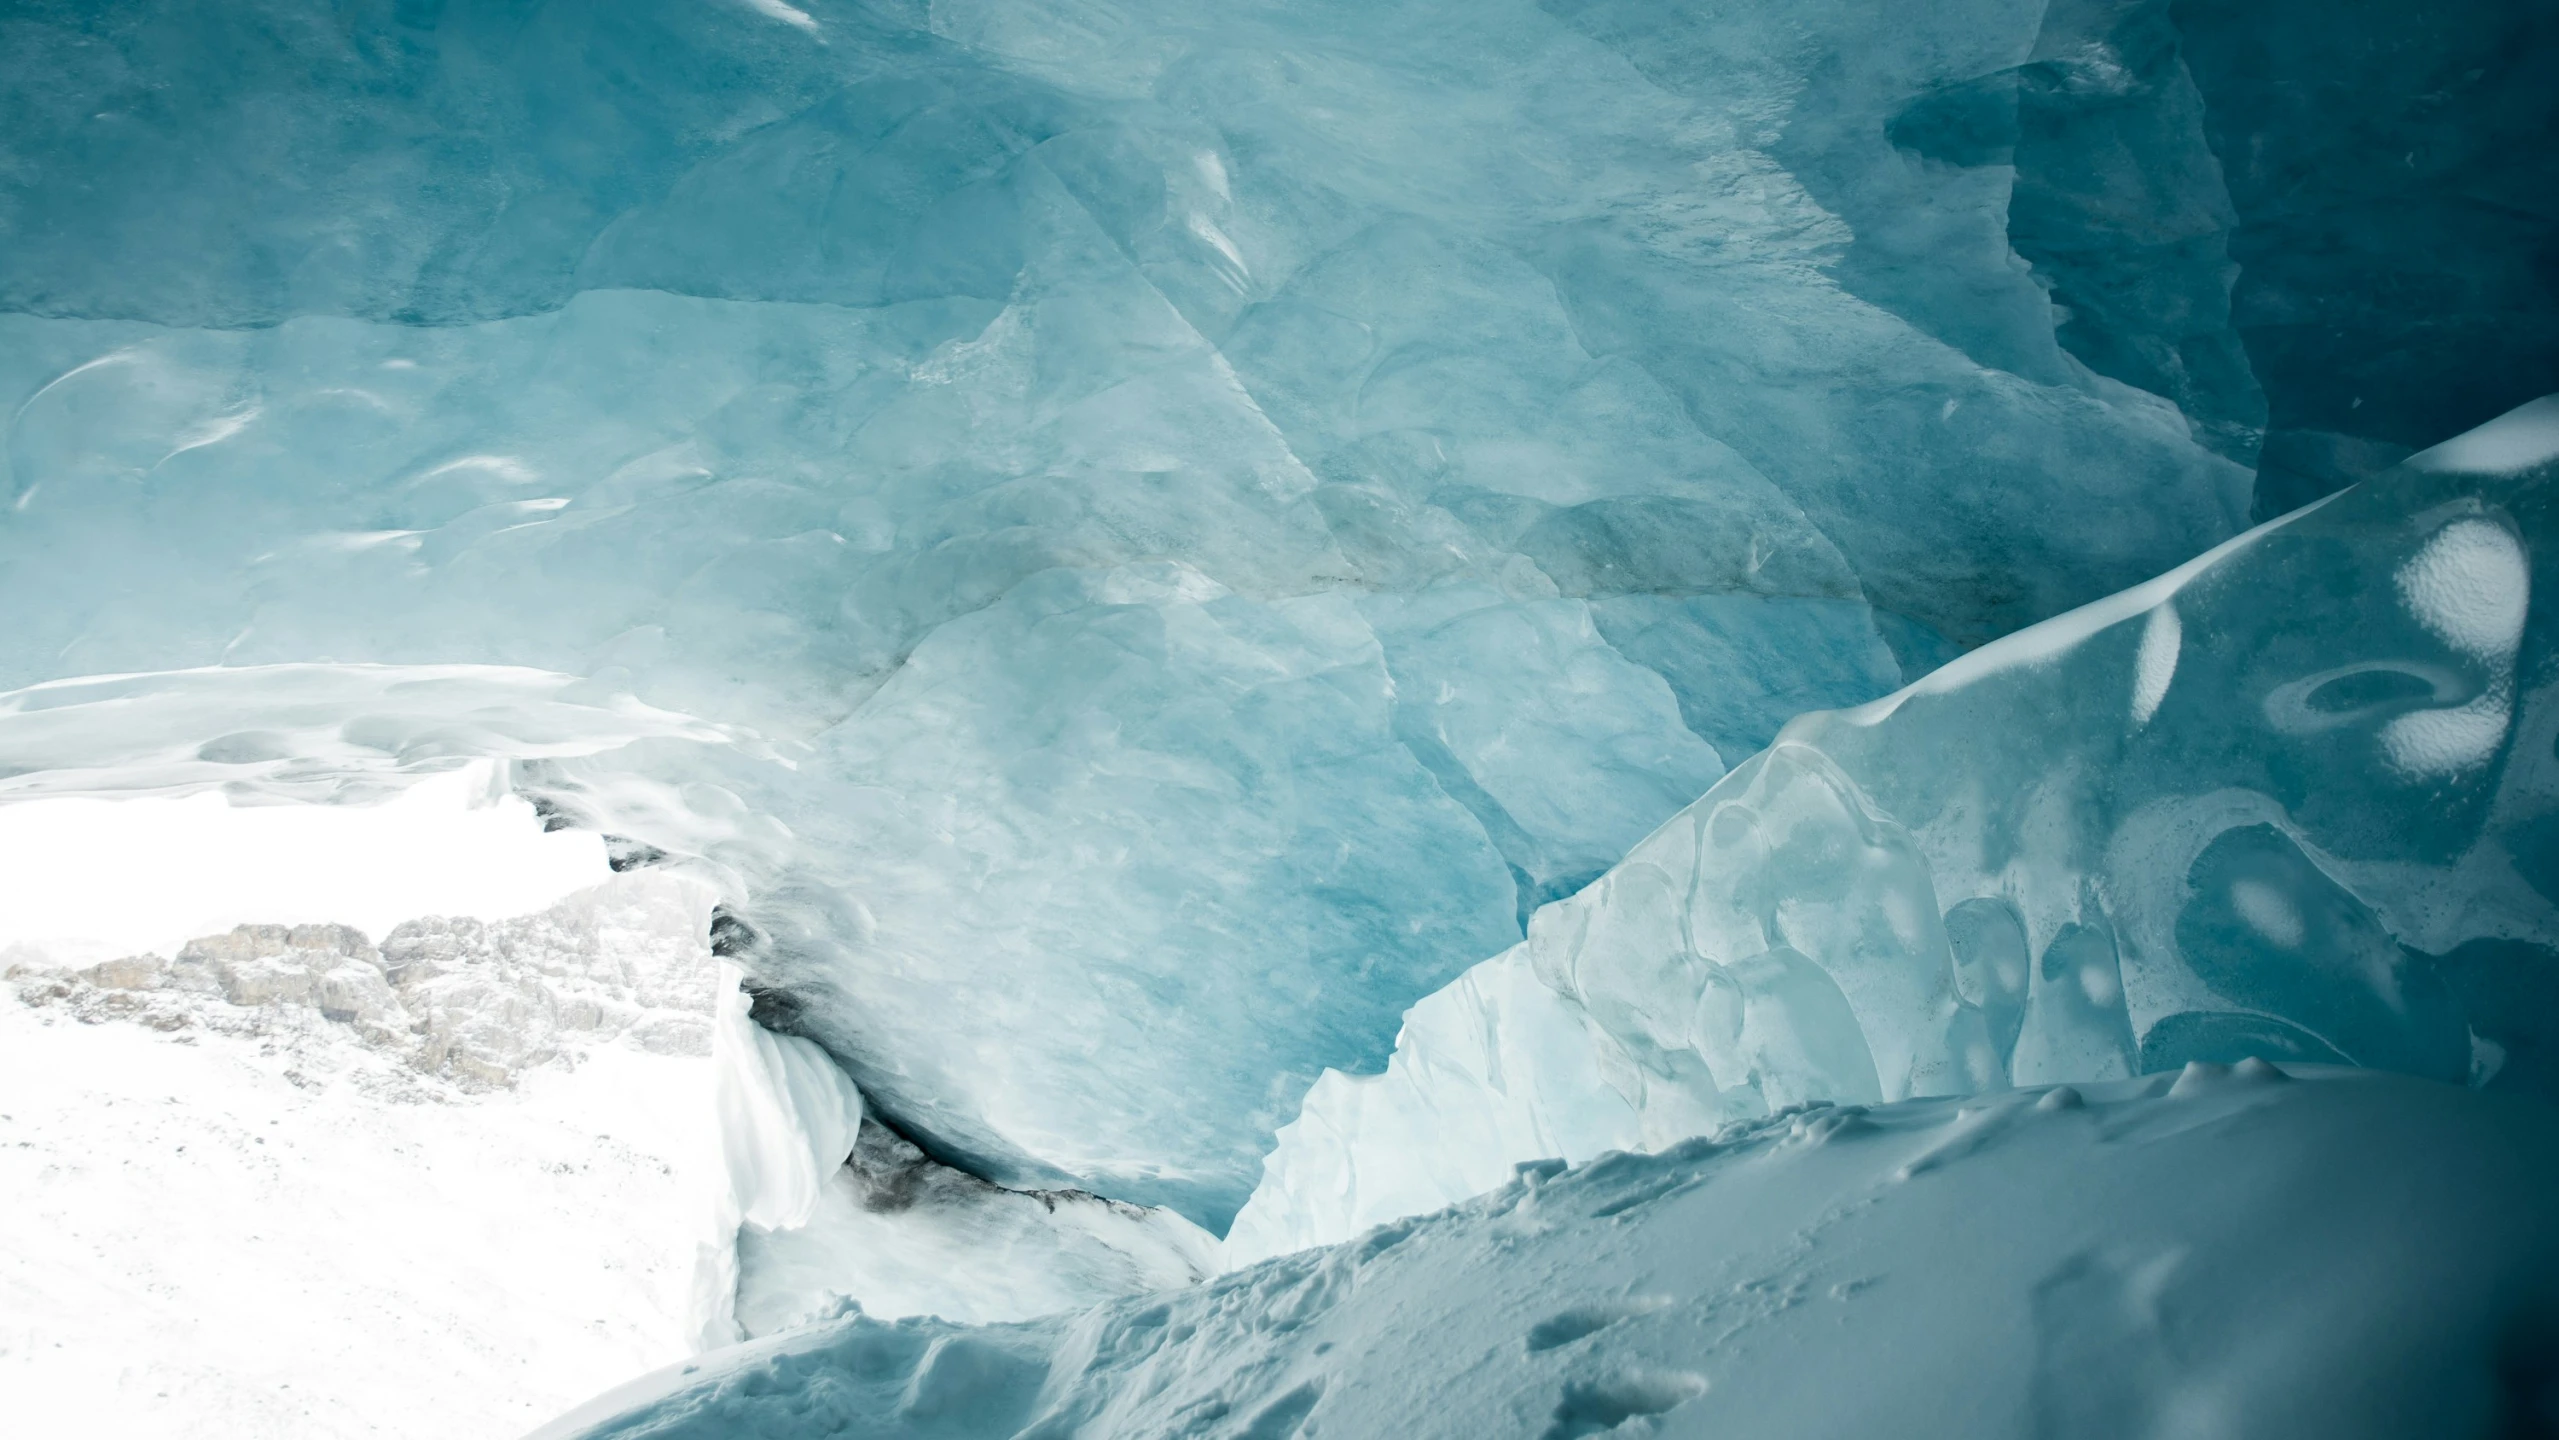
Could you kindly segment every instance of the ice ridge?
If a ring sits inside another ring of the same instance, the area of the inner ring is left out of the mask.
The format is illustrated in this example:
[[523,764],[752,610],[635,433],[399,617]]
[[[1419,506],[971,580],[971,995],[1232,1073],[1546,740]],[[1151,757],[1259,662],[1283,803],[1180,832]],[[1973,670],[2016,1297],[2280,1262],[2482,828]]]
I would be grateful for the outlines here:
[[2550,976],[2559,972],[2559,873],[2547,840],[2559,818],[2559,685],[2543,616],[2559,582],[2548,542],[2559,485],[2559,397],[2549,397],[2208,553],[2156,580],[1991,644],[1866,707],[1800,717],[1581,893],[1538,911],[1524,941],[1414,1007],[1382,1074],[1327,1073],[1280,1139],[1228,1242],[1233,1264],[1318,1244],[1491,1189],[1519,1162],[1661,1146],[1797,1103],[1857,1103],[2126,1076],[2252,1058],[2371,1066],[2480,1086],[2559,1094]]

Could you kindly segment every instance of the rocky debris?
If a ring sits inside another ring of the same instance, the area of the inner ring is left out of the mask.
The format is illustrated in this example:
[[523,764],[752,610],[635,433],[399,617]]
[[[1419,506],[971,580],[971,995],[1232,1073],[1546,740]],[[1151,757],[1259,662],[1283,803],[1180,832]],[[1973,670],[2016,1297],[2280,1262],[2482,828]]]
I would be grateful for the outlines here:
[[158,956],[146,954],[109,960],[87,967],[78,973],[90,985],[103,989],[118,990],[140,990],[156,988],[168,973],[168,966]]
[[568,897],[545,912],[495,921],[428,916],[396,926],[378,949],[361,931],[337,924],[249,925],[186,943],[173,962],[151,954],[114,958],[78,969],[18,961],[0,971],[26,1005],[60,1008],[86,1024],[125,1019],[170,1032],[200,1026],[221,1033],[272,1036],[336,1031],[419,1072],[475,1089],[509,1087],[525,1069],[566,1059],[585,1044],[618,1041],[658,1054],[708,1055],[714,973],[699,895],[680,879],[637,871]]

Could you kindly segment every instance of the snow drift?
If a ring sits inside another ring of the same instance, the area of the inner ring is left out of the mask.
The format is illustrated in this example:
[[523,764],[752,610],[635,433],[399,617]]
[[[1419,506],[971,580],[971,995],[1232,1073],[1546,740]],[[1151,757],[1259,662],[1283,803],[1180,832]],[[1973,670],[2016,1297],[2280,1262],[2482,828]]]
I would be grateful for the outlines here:
[[1955,1101],[1803,1109],[1737,1125],[1650,1156],[1617,1155],[1571,1172],[1545,1163],[1485,1199],[1229,1275],[1200,1288],[1034,1323],[984,1327],[853,1317],[702,1359],[625,1387],[536,1432],[537,1440],[801,1440],[805,1437],[1173,1436],[1575,1437],[1595,1434],[1984,1437],[2242,1436],[2310,1440],[2535,1433],[2559,1413],[2559,1254],[2546,1215],[2559,1182],[2559,1131],[2547,1106],[2414,1079],[2326,1070],[2299,1081],[2260,1061],[2229,1069],[2196,1062],[2179,1075]]

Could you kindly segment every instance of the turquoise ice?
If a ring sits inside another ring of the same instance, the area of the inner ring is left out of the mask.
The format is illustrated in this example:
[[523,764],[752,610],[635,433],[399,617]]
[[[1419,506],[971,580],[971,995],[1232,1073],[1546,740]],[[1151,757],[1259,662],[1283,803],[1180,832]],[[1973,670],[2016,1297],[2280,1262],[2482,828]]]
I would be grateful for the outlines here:
[[[361,800],[419,770],[494,755],[560,820],[704,871],[727,893],[721,942],[765,995],[758,1016],[825,1045],[873,1107],[953,1161],[1014,1184],[1078,1184],[1223,1224],[1317,1075],[1384,1065],[1404,1009],[1524,937],[1523,917],[1585,885],[1803,713],[1870,702],[1986,641],[2149,579],[2298,501],[2550,387],[2526,253],[2547,145],[2453,144],[2373,57],[2415,54],[2379,12],[2344,27],[2280,6],[2201,24],[2161,3],[1715,6],[1586,0],[1204,5],[1192,0],[630,0],[622,2],[32,0],[0,16],[0,761],[15,794],[224,785],[245,796]],[[2136,1046],[2108,1001],[2066,1015],[2019,979],[2009,918],[1984,910],[1940,922],[1992,1053],[2068,1057]],[[2407,93],[2512,96],[2481,133],[2537,136],[2531,19],[2490,7],[2429,29]],[[2341,141],[2251,77],[2318,34],[2365,123]],[[2423,1069],[2471,1065],[2453,1031],[2332,1016],[2295,1021],[2358,1056],[2387,1031]],[[2281,844],[2233,840],[2207,867],[2230,896],[2308,885]],[[1878,1092],[1962,1070],[1944,1037],[1876,1052]],[[1786,1007],[1824,1008],[1818,943],[1753,970]],[[2078,918],[2063,961],[2094,975],[2149,940]],[[2355,245],[2279,244],[2312,208],[2351,188]],[[2428,390],[2369,383],[2355,356],[2414,345],[2435,359]],[[2372,222],[2415,196],[2471,221],[2404,242]],[[2483,711],[2405,737],[2448,763],[2488,725]],[[2449,256],[2465,280],[2413,291],[2367,282]],[[2201,684],[2190,655],[2152,725],[2169,734]],[[2342,901],[2300,921],[2380,946]],[[1783,752],[1722,783],[1792,786]],[[2041,966],[2055,939],[2042,908],[2015,917]],[[2014,743],[2076,746],[2064,710]],[[2235,938],[2252,922],[2237,899],[2196,924]],[[2300,317],[2354,296],[2353,327]]]

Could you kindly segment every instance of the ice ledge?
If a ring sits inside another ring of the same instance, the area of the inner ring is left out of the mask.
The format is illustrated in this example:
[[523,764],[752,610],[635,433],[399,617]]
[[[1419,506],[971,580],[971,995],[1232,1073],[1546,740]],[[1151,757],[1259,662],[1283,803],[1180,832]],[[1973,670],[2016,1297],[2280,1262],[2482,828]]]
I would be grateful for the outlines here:
[[1526,941],[1414,1006],[1383,1074],[1322,1076],[1278,1141],[1227,1243],[1230,1265],[1318,1245],[1482,1192],[1520,1161],[1661,1146],[1794,1103],[1869,1101],[2131,1075],[2196,1060],[2339,1061],[2556,1094],[2544,977],[2559,963],[2559,906],[2541,837],[2559,818],[2551,745],[2559,727],[2546,627],[2529,623],[2559,583],[2547,539],[2559,478],[2559,397],[2530,404],[2385,476],[2267,524],[2151,582],[1997,642],[1872,706],[1799,718],[1585,890],[1536,912]]

